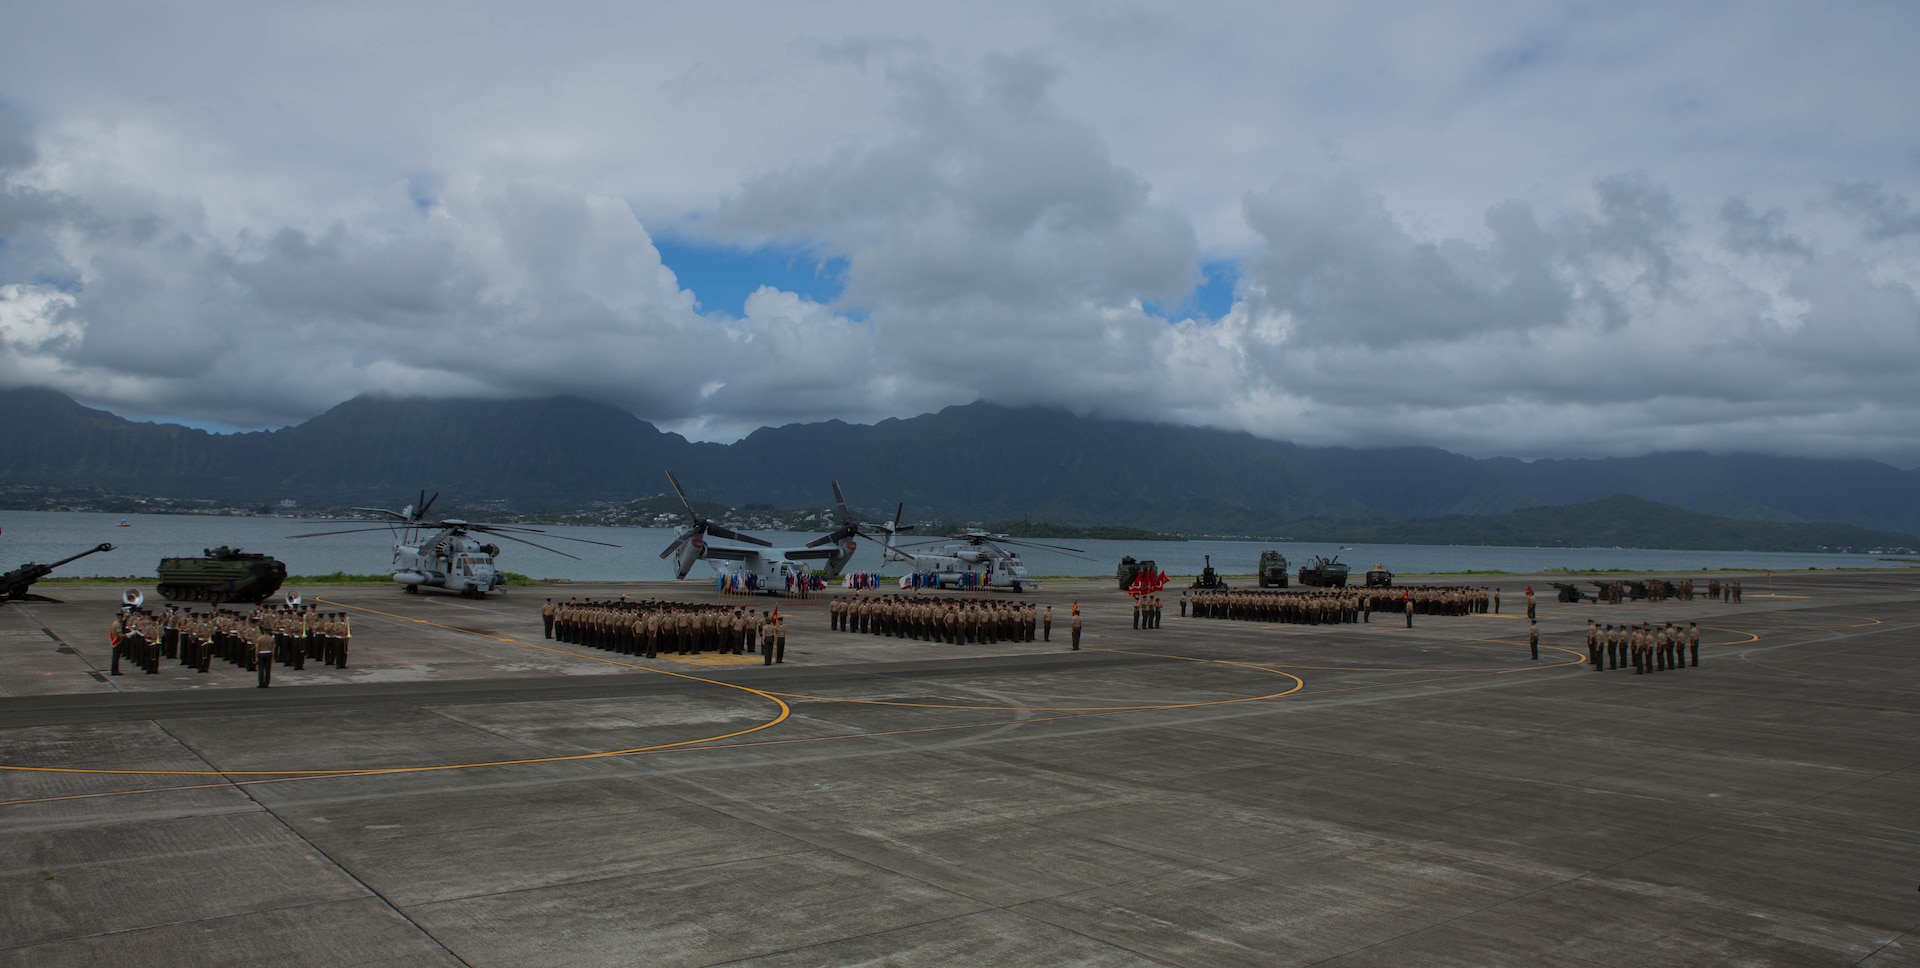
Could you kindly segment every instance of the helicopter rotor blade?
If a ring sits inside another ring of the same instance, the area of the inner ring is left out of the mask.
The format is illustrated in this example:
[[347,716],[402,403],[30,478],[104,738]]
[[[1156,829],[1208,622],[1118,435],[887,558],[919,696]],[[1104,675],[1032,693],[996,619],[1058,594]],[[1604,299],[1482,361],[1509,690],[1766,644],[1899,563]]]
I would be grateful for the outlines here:
[[671,470],[665,472],[676,493],[687,509],[694,522],[698,525],[703,519],[695,510],[684,489]]
[[841,487],[837,479],[831,481],[833,491],[835,496],[836,504],[843,522],[850,522],[854,520],[853,516],[847,504]]
[[348,509],[350,510],[385,515],[402,521],[406,520],[406,516],[400,512],[392,509],[380,508],[354,507]]
[[1068,547],[1010,538],[1002,536],[993,538],[996,542],[1079,554],[1085,554],[1084,549],[1076,549]]
[[424,489],[420,492],[424,500],[416,516],[424,518],[427,513],[429,508],[435,503],[440,495],[438,491],[430,498],[425,498],[425,494]]
[[836,544],[854,537],[870,537],[856,524],[851,523],[807,543],[806,548],[818,547],[829,544]]
[[903,549],[920,548],[942,543],[951,540],[944,538],[928,538],[920,540],[906,543],[898,543],[891,545],[895,550]]
[[504,534],[496,535],[503,539],[527,545],[575,560],[582,560],[577,556],[524,539]]
[[772,542],[756,537],[738,532],[703,520],[701,523],[704,527],[705,533],[711,536],[754,544],[764,547],[773,547]]
[[376,527],[359,528],[286,536],[290,539],[306,538],[368,532],[392,532],[392,527],[384,525]]
[[539,529],[514,526],[476,524],[466,526],[470,530],[488,533],[527,533],[543,535],[552,540],[563,540],[596,545],[612,548],[620,548],[621,545],[588,539],[555,534]]
[[692,538],[699,530],[693,529],[682,533],[665,549],[660,553],[659,557],[664,560],[670,557]]

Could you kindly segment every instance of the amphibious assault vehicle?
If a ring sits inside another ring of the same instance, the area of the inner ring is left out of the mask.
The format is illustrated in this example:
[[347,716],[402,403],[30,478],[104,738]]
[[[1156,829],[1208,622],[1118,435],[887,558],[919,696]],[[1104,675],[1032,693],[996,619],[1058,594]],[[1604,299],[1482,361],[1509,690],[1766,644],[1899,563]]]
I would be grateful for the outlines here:
[[1116,576],[1119,589],[1126,590],[1131,587],[1136,577],[1142,573],[1158,575],[1157,563],[1152,559],[1136,561],[1132,556],[1126,556],[1121,559],[1116,571]]
[[286,564],[265,554],[243,553],[239,548],[222,547],[204,550],[201,558],[165,558],[159,563],[157,591],[165,599],[216,602],[257,602],[263,600],[280,588],[287,575]]
[[47,564],[29,562],[0,576],[0,602],[12,600],[28,600],[57,603],[58,600],[30,593],[29,589],[34,583],[50,574],[55,568],[91,554],[113,550],[113,544],[103,543],[95,547],[64,559]]
[[1330,559],[1316,555],[1311,566],[1301,566],[1298,572],[1299,583],[1304,586],[1333,587],[1346,587],[1350,566],[1337,561],[1337,557]]
[[1259,587],[1263,588],[1272,587],[1287,588],[1289,584],[1288,564],[1284,556],[1274,550],[1267,550],[1260,554],[1257,573]]

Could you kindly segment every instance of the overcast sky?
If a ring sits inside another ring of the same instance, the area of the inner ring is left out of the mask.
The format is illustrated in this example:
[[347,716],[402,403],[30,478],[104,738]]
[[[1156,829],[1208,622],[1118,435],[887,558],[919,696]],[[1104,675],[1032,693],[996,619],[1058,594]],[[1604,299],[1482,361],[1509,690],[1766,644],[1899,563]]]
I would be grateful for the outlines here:
[[1476,455],[1591,456],[1693,448],[1868,457],[1920,465],[1920,4],[952,3],[90,3],[65,1],[0,6],[0,386],[49,386],[121,415],[247,429],[296,423],[357,394],[591,396],[697,438],[727,440],[766,423],[907,416],[977,399],[1246,430],[1312,444],[1431,444]]

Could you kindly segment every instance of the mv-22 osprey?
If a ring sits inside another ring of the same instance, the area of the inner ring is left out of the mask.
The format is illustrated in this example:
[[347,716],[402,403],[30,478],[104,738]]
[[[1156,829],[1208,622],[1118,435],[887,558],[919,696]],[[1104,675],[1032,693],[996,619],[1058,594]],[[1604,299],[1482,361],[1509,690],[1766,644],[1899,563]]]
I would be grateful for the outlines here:
[[669,470],[666,475],[693,522],[659,556],[663,559],[673,558],[676,579],[685,579],[696,562],[705,560],[722,576],[738,576],[744,583],[750,577],[755,590],[784,591],[789,577],[797,580],[804,576],[824,573],[825,577],[837,577],[857,550],[857,537],[877,540],[850,512],[837,480],[831,482],[841,522],[836,530],[798,547],[776,548],[769,541],[729,529],[698,513],[677,478]]

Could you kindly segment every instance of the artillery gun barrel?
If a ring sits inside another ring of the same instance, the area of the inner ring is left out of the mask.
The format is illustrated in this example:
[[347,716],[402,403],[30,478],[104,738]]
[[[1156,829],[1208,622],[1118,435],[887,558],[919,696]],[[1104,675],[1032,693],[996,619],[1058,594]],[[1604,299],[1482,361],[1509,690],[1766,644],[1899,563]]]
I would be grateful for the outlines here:
[[103,542],[95,547],[61,560],[49,564],[44,567],[50,570],[92,554],[114,550],[112,544]]
[[56,568],[91,554],[113,550],[112,543],[103,543],[95,547],[52,563],[40,564],[29,562],[9,572],[0,575],[0,600],[21,599],[39,596],[29,596],[27,591],[34,583],[48,575]]

